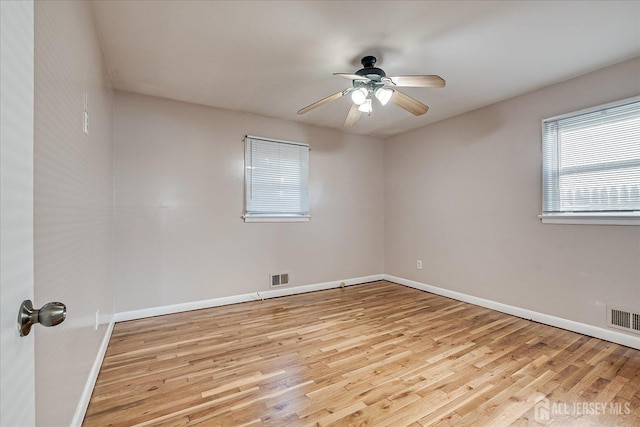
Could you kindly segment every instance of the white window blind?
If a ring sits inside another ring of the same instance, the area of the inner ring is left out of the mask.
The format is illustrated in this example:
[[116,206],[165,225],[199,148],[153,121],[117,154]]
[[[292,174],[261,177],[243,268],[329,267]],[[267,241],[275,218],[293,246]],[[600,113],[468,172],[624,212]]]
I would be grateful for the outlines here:
[[640,213],[640,100],[634,99],[620,102],[585,111],[543,121],[543,214],[574,213],[619,213],[636,214]]
[[245,221],[268,221],[309,220],[309,192],[308,188],[309,162],[309,148],[307,144],[269,139],[251,136],[245,136]]

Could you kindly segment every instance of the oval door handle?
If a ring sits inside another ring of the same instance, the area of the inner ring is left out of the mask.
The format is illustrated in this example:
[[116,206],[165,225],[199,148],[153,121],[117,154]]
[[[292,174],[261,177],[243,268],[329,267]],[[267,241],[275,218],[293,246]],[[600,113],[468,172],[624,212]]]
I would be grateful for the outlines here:
[[45,304],[41,309],[34,309],[31,300],[24,300],[20,307],[18,315],[18,327],[20,336],[27,336],[30,332],[32,325],[39,323],[47,327],[55,326],[63,322],[66,317],[66,308],[65,304],[58,302],[52,302]]

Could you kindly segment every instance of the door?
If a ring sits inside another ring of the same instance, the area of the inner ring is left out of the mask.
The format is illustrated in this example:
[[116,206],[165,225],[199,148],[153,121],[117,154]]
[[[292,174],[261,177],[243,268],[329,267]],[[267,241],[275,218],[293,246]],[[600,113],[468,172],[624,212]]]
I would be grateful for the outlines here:
[[23,300],[33,299],[33,171],[34,35],[34,17],[32,0],[0,0],[0,230],[0,404],[0,426],[35,426],[35,390],[34,333],[20,338],[17,328],[18,309]]

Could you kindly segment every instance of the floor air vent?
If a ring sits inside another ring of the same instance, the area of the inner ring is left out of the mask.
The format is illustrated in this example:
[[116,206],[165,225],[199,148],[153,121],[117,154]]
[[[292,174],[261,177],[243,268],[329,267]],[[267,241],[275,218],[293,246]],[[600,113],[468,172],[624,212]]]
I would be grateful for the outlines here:
[[287,273],[281,273],[283,274],[279,274],[271,275],[270,286],[272,287],[276,287],[285,286],[289,284],[289,274]]
[[638,334],[640,334],[640,311],[630,309],[616,306],[611,306],[607,305],[608,319],[608,326],[624,330]]

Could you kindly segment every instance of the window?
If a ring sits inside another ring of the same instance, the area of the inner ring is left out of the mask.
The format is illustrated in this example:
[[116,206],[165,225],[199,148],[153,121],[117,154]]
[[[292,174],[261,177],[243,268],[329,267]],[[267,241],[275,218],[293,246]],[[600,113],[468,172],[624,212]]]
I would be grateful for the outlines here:
[[251,136],[246,136],[245,141],[245,212],[243,216],[246,222],[297,222],[309,220],[308,176],[309,172],[309,146],[302,143],[283,141]]
[[640,99],[635,98],[543,121],[542,141],[543,157],[543,213],[540,217],[547,223],[640,224]]

